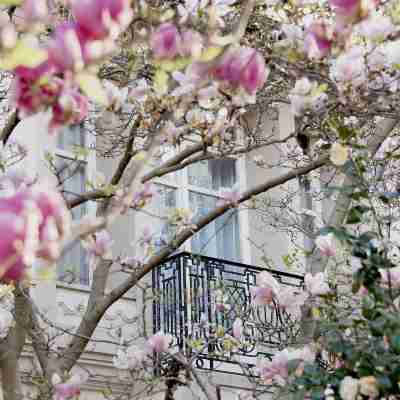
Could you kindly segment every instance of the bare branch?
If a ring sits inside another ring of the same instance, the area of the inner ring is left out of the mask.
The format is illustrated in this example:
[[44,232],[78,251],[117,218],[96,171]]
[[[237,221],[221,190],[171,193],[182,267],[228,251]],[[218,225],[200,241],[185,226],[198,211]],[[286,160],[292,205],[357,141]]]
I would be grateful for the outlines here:
[[16,127],[20,121],[17,111],[15,110],[11,115],[8,120],[2,131],[0,135],[0,140],[2,141],[3,145],[5,145]]

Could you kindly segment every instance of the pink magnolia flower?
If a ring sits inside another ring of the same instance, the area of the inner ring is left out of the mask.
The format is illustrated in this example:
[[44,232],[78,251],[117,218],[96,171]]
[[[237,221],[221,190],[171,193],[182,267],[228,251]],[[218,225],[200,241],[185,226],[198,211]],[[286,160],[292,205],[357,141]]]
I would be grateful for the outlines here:
[[329,26],[326,22],[322,20],[318,20],[313,22],[307,27],[304,42],[304,47],[308,57],[312,59],[320,59],[324,57],[328,56],[331,50],[333,38],[333,28]]
[[216,206],[218,207],[223,206],[227,204],[231,204],[232,205],[237,206],[241,197],[241,194],[236,186],[234,188],[222,191],[220,196],[221,196],[220,200],[217,201]]
[[189,56],[195,58],[195,59],[200,57],[203,49],[203,44],[204,40],[201,34],[193,30],[186,30],[181,33],[181,37],[180,54],[183,56]]
[[394,32],[396,29],[392,22],[390,17],[386,16],[375,15],[368,18],[362,21],[357,27],[357,31],[362,35],[372,40],[382,40]]
[[23,186],[12,195],[8,197],[0,198],[0,224],[3,235],[0,245],[0,279],[4,281],[15,281],[23,278],[26,268],[31,265],[37,256],[52,261],[56,260],[60,254],[60,243],[68,233],[70,224],[70,215],[60,194],[53,189],[36,184],[31,187]]
[[168,23],[164,23],[157,28],[153,33],[150,40],[151,48],[156,59],[172,59],[179,54],[180,49],[181,45],[181,37],[177,28],[174,24]]
[[79,29],[83,36],[89,40],[103,40],[109,38],[115,39],[121,31],[125,29],[131,21],[133,16],[133,12],[130,6],[130,0],[72,0],[71,8]]
[[8,282],[11,281],[17,281],[23,278],[25,272],[26,266],[23,260],[22,254],[17,252],[15,246],[16,243],[22,243],[25,237],[24,232],[24,218],[13,213],[8,213],[4,211],[0,213],[0,230],[2,233],[2,239],[0,242],[0,280]]
[[173,339],[171,335],[162,333],[163,332],[159,332],[154,335],[148,339],[147,343],[152,350],[157,353],[161,353],[167,351]]
[[332,257],[336,256],[337,251],[336,240],[333,234],[331,233],[330,233],[326,235],[321,235],[316,238],[315,243],[317,247],[323,256]]
[[286,349],[279,352],[274,355],[271,361],[266,359],[262,359],[259,363],[257,369],[261,379],[263,379],[266,383],[270,383],[275,382],[280,385],[283,385],[288,377],[288,369],[289,355]]
[[389,281],[392,288],[400,288],[400,265],[399,267],[395,267],[388,269],[379,269],[380,275],[381,273],[381,283],[386,286],[389,286]]
[[348,24],[353,24],[367,17],[379,4],[379,0],[329,0],[329,4],[334,10],[337,16],[337,21],[340,25],[344,26]]
[[139,191],[134,193],[131,206],[136,209],[142,208],[152,200],[153,196],[157,195],[157,192],[155,187],[152,183],[148,182],[147,182],[143,184],[143,188]]
[[242,47],[238,49],[225,52],[227,53],[222,58],[220,62],[214,69],[213,74],[216,79],[224,81],[233,86],[241,86],[248,94],[253,94],[264,85],[268,74],[263,56],[254,49],[246,47]]
[[75,88],[65,88],[60,94],[57,100],[52,107],[52,118],[50,122],[50,131],[53,132],[59,127],[64,125],[77,124],[83,121],[87,114],[88,113],[89,105],[87,97],[83,95]]
[[295,116],[301,116],[305,111],[310,110],[315,112],[319,110],[325,106],[327,98],[328,98],[327,94],[320,90],[319,91],[318,82],[311,82],[306,76],[296,81],[295,87],[290,91],[289,98],[291,102],[291,107],[292,111]]
[[272,275],[268,271],[264,271],[257,275],[257,286],[250,288],[250,291],[253,303],[256,305],[263,305],[270,304],[275,297],[277,296],[280,291],[280,285]]
[[304,276],[305,287],[311,296],[318,296],[327,294],[330,290],[329,286],[325,280],[325,276],[321,271],[313,276],[312,274],[308,273]]
[[283,287],[279,292],[278,296],[277,296],[279,308],[283,311],[297,319],[301,316],[301,308],[304,304],[308,297],[308,294],[304,292],[296,292],[293,288],[287,287]]
[[362,296],[367,296],[369,293],[368,289],[364,286],[360,286],[359,291],[358,289],[357,295]]
[[[187,66],[184,73],[177,71],[172,72],[172,76],[179,85],[173,91],[170,95],[178,97],[184,95],[192,94],[196,88],[200,86],[208,79],[208,75],[209,67],[204,63],[197,62],[193,62]],[[200,98],[201,94],[201,88],[197,93]]]
[[32,68],[28,67],[20,66],[14,70],[15,78],[13,84],[13,99],[18,109],[21,118],[31,115],[37,112],[45,110],[54,103],[62,88],[63,82],[57,78],[53,78],[50,72],[50,64],[46,62],[36,67]]
[[53,36],[48,45],[48,55],[49,63],[59,72],[63,72],[67,70],[76,71],[82,70],[85,65],[83,51],[84,42],[79,32],[76,24],[72,23],[64,23],[57,27]]
[[236,339],[240,340],[242,337],[244,332],[243,323],[242,319],[238,318],[236,318],[233,324],[232,329],[233,335]]
[[86,242],[85,246],[89,253],[95,257],[110,258],[111,256],[111,248],[113,244],[113,241],[110,234],[106,230],[102,230],[97,232],[91,237]]
[[55,400],[66,400],[71,399],[80,394],[80,389],[81,385],[85,383],[88,379],[88,374],[81,372],[83,373],[77,373],[72,375],[70,379],[67,382],[61,383],[61,378],[55,373],[52,378],[52,382],[54,386],[55,392]]
[[46,0],[25,0],[22,6],[18,8],[15,12],[14,17],[16,24],[24,28],[40,23],[44,22],[48,15],[48,9]]

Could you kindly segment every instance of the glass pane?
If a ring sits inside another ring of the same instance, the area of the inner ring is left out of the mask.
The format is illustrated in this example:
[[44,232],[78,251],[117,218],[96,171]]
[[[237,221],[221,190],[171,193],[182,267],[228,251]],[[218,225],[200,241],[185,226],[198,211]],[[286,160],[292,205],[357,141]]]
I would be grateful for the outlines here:
[[157,185],[157,189],[158,193],[153,199],[154,207],[154,211],[156,215],[160,218],[160,228],[158,237],[156,240],[156,246],[160,247],[171,239],[174,233],[172,227],[168,224],[166,219],[171,209],[176,208],[177,206],[176,189],[168,187],[164,185]]
[[[89,285],[89,275],[87,255],[86,251],[79,242],[69,249],[63,257],[58,261],[57,270],[58,279],[70,283],[79,283],[85,285]],[[82,193],[85,189],[85,171],[86,163],[59,157],[57,159],[57,170],[62,184],[62,188],[65,198],[75,198],[77,194]],[[75,221],[81,218],[87,213],[86,202],[80,206],[72,209],[72,217]]]
[[[211,223],[206,226],[193,236],[191,242],[192,252],[218,258],[236,261],[240,261],[240,253],[239,230],[237,210],[233,209],[221,216]],[[195,222],[215,207],[218,200],[216,197],[209,196],[193,192],[189,192],[189,199],[192,209],[195,213]]]
[[189,184],[217,191],[222,188],[232,187],[237,182],[235,167],[235,160],[231,159],[219,159],[215,160],[211,160],[203,161],[193,164],[188,167],[188,174]]
[[81,125],[73,125],[75,126],[64,127],[57,135],[57,146],[61,149],[68,150],[72,150],[73,146],[79,146],[83,147],[85,144],[83,132]]

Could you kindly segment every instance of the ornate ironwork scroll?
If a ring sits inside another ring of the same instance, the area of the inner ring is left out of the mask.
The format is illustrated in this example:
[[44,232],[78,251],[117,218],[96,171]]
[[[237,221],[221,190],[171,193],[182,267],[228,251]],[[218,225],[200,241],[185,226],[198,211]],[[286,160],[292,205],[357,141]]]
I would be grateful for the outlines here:
[[[294,342],[299,333],[299,327],[295,318],[281,310],[276,304],[255,307],[251,302],[250,289],[256,285],[257,273],[267,270],[253,266],[184,252],[173,256],[153,271],[153,289],[155,296],[153,304],[153,332],[163,331],[172,335],[177,346],[188,354],[196,354],[196,367],[239,374],[250,372],[255,366],[257,357],[261,355],[271,358],[274,352]],[[225,336],[219,333],[231,329],[233,322],[238,316],[245,320],[245,338],[241,342],[241,347],[226,348]],[[297,292],[303,290],[303,276],[267,269],[283,286],[290,286]],[[227,303],[226,308],[223,312],[217,312],[216,301],[216,293],[223,293],[223,297]]]

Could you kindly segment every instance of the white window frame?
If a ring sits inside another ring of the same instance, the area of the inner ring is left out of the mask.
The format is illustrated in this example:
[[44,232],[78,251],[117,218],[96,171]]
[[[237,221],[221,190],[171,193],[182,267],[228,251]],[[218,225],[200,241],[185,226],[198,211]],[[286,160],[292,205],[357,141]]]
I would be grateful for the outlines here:
[[[78,158],[78,160],[85,164],[84,171],[85,169],[85,180],[90,182],[94,181],[96,174],[96,152],[94,151],[96,144],[96,139],[94,135],[90,135],[83,125],[80,127],[83,137],[83,147],[88,148],[88,156],[84,158]],[[88,290],[91,285],[93,277],[93,271],[88,267],[88,285],[81,283],[70,283],[57,280],[57,286],[61,286],[83,290]],[[72,150],[64,149],[58,146],[57,139],[54,142],[54,156],[73,161],[76,160],[76,156]],[[96,202],[90,201],[85,202],[86,211],[85,216],[92,217],[96,216],[97,207]]]
[[[174,172],[175,176],[175,180],[169,179],[165,177],[161,177],[154,180],[154,183],[175,189],[177,195],[176,202],[178,207],[190,209],[189,193],[192,192],[212,197],[221,198],[220,191],[209,189],[203,187],[190,184],[189,179],[188,166],[183,169]],[[238,219],[239,237],[239,262],[244,263],[251,264],[251,247],[248,239],[250,235],[249,224],[249,212],[245,209],[239,209],[237,215]],[[227,157],[235,160],[236,185],[241,193],[247,188],[247,176],[246,161],[245,157],[235,158],[231,157]],[[188,240],[181,246],[181,250],[191,252],[191,240]],[[220,189],[230,189],[229,187]]]

